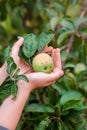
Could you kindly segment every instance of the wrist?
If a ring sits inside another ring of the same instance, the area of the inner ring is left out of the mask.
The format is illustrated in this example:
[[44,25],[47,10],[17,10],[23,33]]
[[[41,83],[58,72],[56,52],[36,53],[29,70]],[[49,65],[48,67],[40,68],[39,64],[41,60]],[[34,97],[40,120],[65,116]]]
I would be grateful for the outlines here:
[[32,89],[31,90],[32,87],[30,83],[20,79],[20,81],[19,79],[17,83],[18,89],[18,91],[22,92],[23,91],[24,92],[31,93]]
[[28,83],[23,80],[19,80],[17,83],[18,88],[17,97],[17,101],[22,101],[20,100],[24,101],[23,100],[26,102],[31,92],[31,88],[30,90],[31,86],[28,84],[30,83]]

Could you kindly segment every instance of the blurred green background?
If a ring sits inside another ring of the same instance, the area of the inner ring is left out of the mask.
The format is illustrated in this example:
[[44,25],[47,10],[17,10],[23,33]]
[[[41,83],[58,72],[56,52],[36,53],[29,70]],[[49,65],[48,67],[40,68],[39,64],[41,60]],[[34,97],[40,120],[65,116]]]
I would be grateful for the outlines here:
[[[74,130],[87,130],[87,0],[0,0],[0,67],[4,61],[4,55],[3,51],[8,45],[12,45],[17,40],[17,36],[21,36],[26,33],[33,33],[38,34],[41,32],[51,31],[56,34],[50,45],[56,48],[61,48],[61,53],[62,63],[65,75],[61,78],[53,85],[43,89],[35,90],[31,95],[29,100],[26,105],[23,113],[17,128],[17,130]],[[5,94],[3,89],[3,98]]]

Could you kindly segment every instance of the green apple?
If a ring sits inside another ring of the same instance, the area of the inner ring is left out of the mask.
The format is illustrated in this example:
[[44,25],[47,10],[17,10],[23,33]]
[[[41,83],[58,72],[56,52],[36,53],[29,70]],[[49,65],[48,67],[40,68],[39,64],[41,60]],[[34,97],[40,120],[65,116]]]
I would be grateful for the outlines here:
[[46,53],[41,53],[39,54],[38,54],[34,57],[32,62],[32,66],[34,70],[34,71],[38,72],[42,72],[49,73],[52,71],[54,66],[53,61],[51,56]]

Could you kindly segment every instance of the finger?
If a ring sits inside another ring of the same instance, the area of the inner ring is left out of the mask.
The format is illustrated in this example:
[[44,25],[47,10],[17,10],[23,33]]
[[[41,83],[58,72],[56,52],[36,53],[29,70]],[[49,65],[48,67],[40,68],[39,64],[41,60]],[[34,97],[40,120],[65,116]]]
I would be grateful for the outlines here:
[[56,50],[52,53],[54,54],[52,55],[55,66],[56,67],[60,69],[62,69],[61,61],[60,50],[61,49],[54,49]]
[[54,55],[55,57],[54,52],[55,54],[55,49],[53,49],[52,53],[52,57],[54,64],[55,62],[54,57],[55,59]]
[[47,82],[54,82],[55,81],[62,76],[63,76],[64,73],[63,70],[58,70],[60,69],[56,68],[53,70],[55,71],[50,74],[49,73],[46,79],[47,79]]
[[19,61],[19,55],[18,57],[19,50],[22,45],[24,41],[24,38],[22,37],[13,45],[11,55],[13,58],[15,63],[17,63],[18,59]]
[[43,52],[47,52],[52,53],[53,49],[53,47],[49,46],[50,47],[46,46],[43,51]]

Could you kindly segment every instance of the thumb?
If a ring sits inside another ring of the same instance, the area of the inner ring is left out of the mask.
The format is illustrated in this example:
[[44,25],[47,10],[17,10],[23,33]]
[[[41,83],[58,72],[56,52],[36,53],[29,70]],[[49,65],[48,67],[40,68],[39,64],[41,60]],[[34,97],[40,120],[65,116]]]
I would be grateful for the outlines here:
[[14,44],[12,48],[11,55],[13,58],[16,64],[17,61],[15,61],[19,59],[18,52],[19,54],[19,50],[22,45],[24,41],[24,38],[23,37],[19,37],[21,38]]

